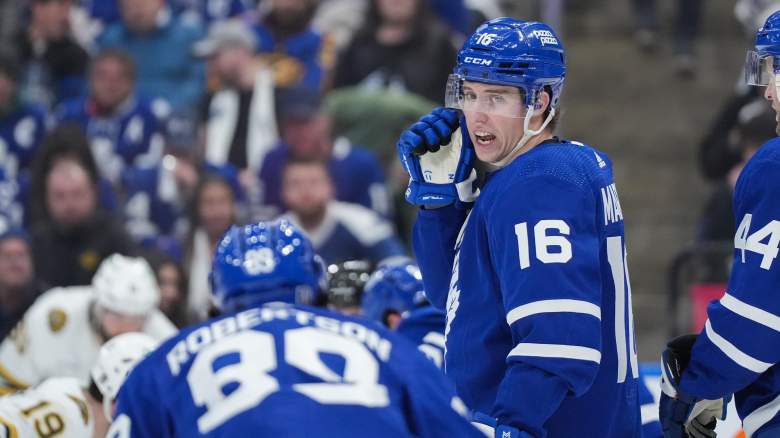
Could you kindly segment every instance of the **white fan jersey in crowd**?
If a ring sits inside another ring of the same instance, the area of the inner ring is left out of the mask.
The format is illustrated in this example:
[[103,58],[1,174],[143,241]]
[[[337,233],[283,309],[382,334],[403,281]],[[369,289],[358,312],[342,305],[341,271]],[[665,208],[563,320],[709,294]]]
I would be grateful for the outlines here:
[[36,387],[25,391],[6,396],[0,398],[0,438],[54,437],[61,438],[90,438],[93,434],[94,422],[82,389],[78,380],[73,378],[52,378],[45,381]]
[[[42,295],[27,312],[23,319],[6,339],[0,345],[0,393],[23,389],[36,384],[49,377],[64,376],[78,378],[85,386],[89,380],[89,372],[98,357],[98,353],[103,341],[90,320],[91,308],[95,298],[92,287],[85,286],[52,289]],[[155,308],[149,313],[142,332],[159,341],[166,339],[178,331],[162,312]]]

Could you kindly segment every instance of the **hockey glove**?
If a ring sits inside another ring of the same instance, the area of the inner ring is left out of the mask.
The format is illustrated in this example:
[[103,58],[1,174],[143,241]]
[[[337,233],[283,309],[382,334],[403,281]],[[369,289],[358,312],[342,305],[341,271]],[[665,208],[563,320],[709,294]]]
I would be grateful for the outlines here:
[[494,438],[532,438],[531,435],[516,428],[504,425],[498,425],[496,419],[480,412],[474,412],[472,419],[472,424],[480,431],[484,433],[487,437]]
[[716,438],[715,427],[718,419],[726,419],[726,408],[731,396],[713,400],[700,399],[686,394],[679,390],[680,379],[690,360],[691,352],[697,336],[693,335],[685,335],[674,339],[667,344],[667,348],[662,354],[662,371],[661,386],[662,392],[659,407],[659,417],[665,438]]
[[453,109],[437,108],[414,124],[401,134],[397,147],[400,160],[410,176],[410,181],[405,195],[408,202],[415,205],[433,207],[439,207],[454,204],[460,207],[466,207],[475,200],[479,193],[475,186],[477,174],[474,168],[475,154],[473,145],[465,126],[465,120]]

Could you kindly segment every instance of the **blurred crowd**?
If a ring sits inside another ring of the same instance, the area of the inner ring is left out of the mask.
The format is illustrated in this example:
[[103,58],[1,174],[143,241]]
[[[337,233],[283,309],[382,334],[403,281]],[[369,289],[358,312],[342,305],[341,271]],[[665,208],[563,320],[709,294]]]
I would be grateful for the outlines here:
[[409,212],[400,200],[407,181],[396,165],[394,145],[400,130],[442,102],[446,80],[461,42],[477,23],[501,13],[500,1],[385,0],[0,0],[0,339],[7,334],[39,294],[53,287],[89,284],[102,260],[115,253],[144,257],[154,269],[161,291],[160,309],[179,327],[206,318],[209,309],[208,276],[216,242],[230,225],[285,216],[305,230],[328,265],[363,259],[372,265],[408,255]]
[[[413,213],[401,197],[407,181],[395,158],[395,142],[401,130],[441,103],[457,48],[478,23],[502,14],[507,1],[489,0],[0,0],[0,338],[6,334],[40,293],[56,286],[88,285],[102,260],[114,253],[145,257],[154,269],[162,292],[161,309],[179,326],[204,319],[209,309],[208,274],[215,244],[229,225],[286,216],[305,230],[328,265],[363,259],[372,265],[410,255],[408,238]],[[713,185],[697,230],[697,242],[729,241],[735,231],[730,198],[740,169],[760,144],[775,135],[773,114],[754,87],[737,86],[699,143],[701,170]],[[681,2],[673,39],[678,72],[689,75],[701,18],[700,2]],[[657,45],[659,29],[655,1],[633,0],[637,44],[650,51]],[[772,0],[737,0],[735,14],[749,36],[779,2]]]
[[[758,149],[767,141],[777,136],[775,114],[770,104],[764,96],[763,88],[747,86],[741,69],[739,77],[735,79],[735,87],[729,92],[725,93],[722,106],[715,113],[710,125],[704,132],[698,147],[698,158],[701,175],[711,184],[711,191],[706,200],[696,232],[696,241],[700,243],[724,242],[733,240],[736,229],[732,206],[733,191],[742,168]],[[735,4],[734,13],[745,34],[745,47],[751,46],[756,31],[771,13],[780,8],[780,0],[737,0]]]

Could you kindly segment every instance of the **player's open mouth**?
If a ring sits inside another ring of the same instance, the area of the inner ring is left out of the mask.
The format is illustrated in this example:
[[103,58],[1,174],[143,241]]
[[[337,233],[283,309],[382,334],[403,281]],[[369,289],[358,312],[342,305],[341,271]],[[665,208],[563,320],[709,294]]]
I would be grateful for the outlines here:
[[487,145],[491,143],[496,137],[495,135],[486,132],[478,131],[474,133],[474,134],[478,144]]

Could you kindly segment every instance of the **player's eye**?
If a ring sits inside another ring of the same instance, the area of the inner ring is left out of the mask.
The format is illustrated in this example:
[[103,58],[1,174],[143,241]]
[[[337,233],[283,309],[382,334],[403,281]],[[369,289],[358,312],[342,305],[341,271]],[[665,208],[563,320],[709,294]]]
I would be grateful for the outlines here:
[[493,105],[501,105],[505,103],[506,103],[507,99],[502,95],[491,95],[490,98],[490,103]]
[[464,100],[467,102],[475,102],[477,99],[477,95],[473,92],[464,92]]

